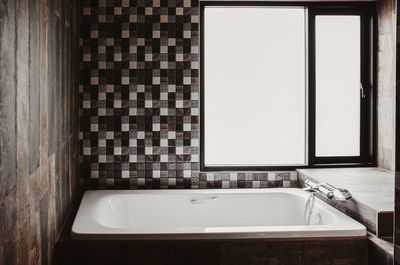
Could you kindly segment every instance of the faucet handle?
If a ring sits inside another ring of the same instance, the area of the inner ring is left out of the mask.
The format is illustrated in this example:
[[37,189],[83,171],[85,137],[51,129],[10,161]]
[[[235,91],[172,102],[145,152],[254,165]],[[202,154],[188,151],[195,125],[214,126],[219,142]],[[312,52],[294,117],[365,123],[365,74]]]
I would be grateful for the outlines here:
[[352,198],[351,192],[347,189],[342,188],[338,188],[328,183],[324,183],[328,186],[329,186],[333,193],[333,197],[337,200],[339,201],[343,201],[348,200]]
[[320,183],[318,186],[319,190],[324,194],[325,194],[328,199],[332,199],[334,196],[334,192],[332,191],[334,191],[330,185],[324,182],[325,183]]
[[334,196],[336,200],[343,201],[348,200],[352,198],[352,196],[349,190],[340,188],[338,188],[334,190]]

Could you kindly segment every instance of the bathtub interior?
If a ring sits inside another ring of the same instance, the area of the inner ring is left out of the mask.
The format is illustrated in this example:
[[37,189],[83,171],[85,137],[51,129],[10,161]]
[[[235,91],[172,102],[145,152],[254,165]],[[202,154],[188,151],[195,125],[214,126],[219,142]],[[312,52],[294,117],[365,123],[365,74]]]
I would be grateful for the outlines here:
[[[171,229],[175,231],[191,228],[202,228],[210,231],[214,228],[235,227],[288,226],[305,226],[305,207],[309,194],[298,194],[277,192],[269,193],[248,193],[242,194],[209,192],[211,193],[172,193],[150,194],[112,194],[101,197],[95,204],[92,215],[102,226],[117,229],[133,229],[143,232],[165,231]],[[322,203],[316,200],[310,225],[325,225],[334,223],[336,217],[331,212],[327,211]]]

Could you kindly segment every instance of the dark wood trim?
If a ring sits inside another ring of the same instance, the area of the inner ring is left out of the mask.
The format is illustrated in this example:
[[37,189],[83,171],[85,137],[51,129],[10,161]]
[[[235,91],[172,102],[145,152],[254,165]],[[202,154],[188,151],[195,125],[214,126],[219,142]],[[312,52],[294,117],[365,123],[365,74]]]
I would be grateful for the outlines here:
[[252,167],[246,166],[205,166],[204,163],[200,169],[202,171],[216,172],[225,171],[281,171],[301,169],[310,168],[340,168],[363,167],[373,167],[377,164],[370,162],[372,163],[340,163],[322,164],[318,164],[299,166],[250,166]]
[[377,217],[377,229],[376,233],[377,237],[381,238],[385,238],[389,237],[393,238],[394,217],[394,213],[392,212],[378,212]]
[[293,1],[284,2],[280,1],[214,1],[200,1],[200,9],[204,9],[205,6],[223,6],[221,7],[228,6],[288,6],[311,7],[326,7],[330,9],[335,8],[339,10],[342,8],[368,8],[375,7],[376,3],[374,2],[350,1],[340,2],[336,1],[316,2],[311,2],[301,1],[297,2]]
[[204,97],[205,99],[204,90],[204,39],[203,35],[204,29],[204,7],[209,2],[200,1],[200,27],[199,31],[200,37],[200,69],[199,73],[200,91],[200,118],[199,122],[200,130],[200,170],[202,171],[206,170],[204,160],[205,162],[205,148],[204,143],[205,139],[204,126],[205,128],[204,115]]
[[82,241],[58,243],[56,247],[56,264],[61,265],[107,265],[112,264],[129,265],[133,264],[152,265],[184,264],[199,265],[258,265],[271,264],[294,265],[317,265],[332,264],[365,265],[367,261],[367,238],[347,238],[338,240],[323,240],[273,241],[249,241],[227,242],[214,241],[210,242],[199,241],[163,242],[99,241]]
[[308,163],[311,167],[316,164],[315,157],[315,115],[314,115],[316,107],[315,79],[315,10],[311,7],[308,11],[308,70],[307,68],[308,74],[308,121]]
[[368,265],[374,265],[381,264],[392,265],[393,263],[393,253],[394,249],[393,247],[393,243],[390,242],[379,238],[373,234],[372,233],[368,233],[367,264]]

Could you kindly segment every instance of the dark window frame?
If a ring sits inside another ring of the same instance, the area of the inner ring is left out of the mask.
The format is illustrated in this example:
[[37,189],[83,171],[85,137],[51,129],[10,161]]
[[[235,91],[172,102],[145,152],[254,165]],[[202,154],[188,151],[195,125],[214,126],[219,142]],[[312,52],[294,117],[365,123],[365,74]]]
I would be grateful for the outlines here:
[[[369,129],[374,127],[374,92],[374,70],[371,69],[374,67],[374,30],[373,25],[374,25],[372,8],[367,6],[357,6],[325,7],[311,7],[308,9],[309,57],[309,122],[309,148],[308,161],[309,165],[344,164],[362,164],[371,165],[374,161],[374,130]],[[315,20],[316,15],[359,15],[361,19],[361,59],[360,63],[361,67],[361,81],[365,98],[361,98],[361,89],[360,93],[360,156],[355,156],[316,157],[315,153],[315,116],[316,112],[315,107],[315,93],[316,89],[315,84]]]
[[[376,4],[372,2],[325,2],[321,3],[313,2],[265,2],[253,1],[249,2],[239,1],[200,1],[200,171],[240,171],[283,170],[293,170],[299,168],[330,167],[376,166],[376,88],[376,44],[377,34],[376,25]],[[203,73],[204,69],[204,40],[203,36],[204,28],[204,8],[208,6],[297,6],[307,8],[306,23],[306,31],[308,62],[306,69],[306,76],[308,76],[308,110],[308,141],[307,164],[303,166],[205,166],[204,125],[204,77]],[[361,21],[361,80],[364,90],[365,98],[361,98],[361,90],[360,93],[360,156],[338,157],[316,157],[315,154],[315,15],[360,15]]]

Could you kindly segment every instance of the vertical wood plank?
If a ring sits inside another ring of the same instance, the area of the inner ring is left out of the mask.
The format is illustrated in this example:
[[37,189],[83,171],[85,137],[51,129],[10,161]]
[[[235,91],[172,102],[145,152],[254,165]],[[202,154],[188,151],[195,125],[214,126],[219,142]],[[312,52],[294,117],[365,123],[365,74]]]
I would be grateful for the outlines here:
[[17,264],[29,264],[29,209],[30,205],[29,194],[29,120],[29,0],[18,0],[17,3],[17,35],[16,71],[17,85],[16,108],[17,122],[16,126],[17,164],[17,228],[18,233],[17,238],[18,253],[17,258]]
[[30,110],[29,113],[29,159],[30,175],[39,167],[40,149],[40,66],[39,33],[39,0],[30,0],[30,82],[29,105]]
[[[55,198],[56,224],[56,228],[60,227],[60,222],[61,218],[60,215],[61,211],[60,188],[60,173],[61,161],[60,157],[61,141],[61,137],[60,132],[61,128],[60,123],[61,125],[61,83],[61,55],[62,51],[61,40],[61,24],[59,16],[55,16],[55,22],[56,34],[54,38],[55,41],[56,55],[54,59],[56,67],[54,77],[55,75],[54,99],[55,105],[54,109],[55,121],[55,130],[54,134],[55,152],[54,178]],[[58,10],[55,10],[56,15]]]
[[[71,74],[70,70],[71,60],[71,52],[69,48],[67,47],[71,47],[71,40],[70,36],[71,32],[71,29],[69,25],[66,25],[65,28],[64,44],[65,62],[65,66],[64,71],[65,77],[64,81],[65,89],[64,87],[65,93],[65,101],[64,118],[65,122],[64,131],[65,136],[68,136],[70,131],[70,122],[71,112],[72,110],[70,109],[71,103],[71,92],[70,94],[71,88]],[[67,9],[68,12],[71,9]]]
[[54,153],[55,133],[55,90],[57,85],[56,82],[56,76],[57,66],[55,60],[56,56],[56,39],[57,33],[56,20],[54,12],[54,1],[49,1],[49,22],[48,53],[47,57],[48,59],[48,92],[47,96],[48,112],[47,123],[48,121],[48,140],[47,138],[48,146],[48,154],[49,156]]
[[65,132],[65,126],[66,122],[65,119],[66,97],[66,45],[65,41],[66,39],[65,34],[66,36],[65,17],[65,6],[62,6],[61,13],[61,25],[60,23],[61,29],[60,41],[61,53],[61,61],[60,65],[61,77],[60,82],[61,80],[61,87],[60,85],[61,92],[61,96],[60,101],[61,99],[60,110],[60,137],[61,141],[60,144],[64,143],[66,135]]
[[16,89],[15,74],[16,60],[15,56],[16,32],[16,21],[15,17],[16,11],[15,1],[0,0],[0,5],[0,264],[15,264],[17,261],[17,235],[16,224],[17,220],[16,189],[16,111],[15,105],[16,101]]
[[395,67],[396,62],[395,58],[396,48],[395,33],[396,29],[395,24],[395,0],[384,0],[378,2],[377,19],[378,17],[378,48],[377,52],[378,59],[377,66],[378,70],[377,75],[377,148],[377,161],[378,167],[388,170],[394,171],[395,165],[395,94],[396,72]]
[[56,214],[49,211],[49,199],[48,195],[50,183],[50,164],[48,148],[48,119],[49,115],[48,102],[49,87],[48,80],[49,71],[48,62],[49,14],[49,10],[46,2],[41,2],[40,5],[40,92],[40,110],[41,124],[40,131],[41,141],[40,145],[41,151],[41,168],[40,172],[41,178],[41,185],[46,188],[44,193],[40,199],[39,205],[40,227],[40,247],[41,265],[48,265],[50,260],[49,249],[49,236],[48,238],[49,230],[49,214]]
[[15,170],[16,166],[15,141],[15,100],[16,95],[15,82],[15,3],[12,1],[1,0],[0,5],[0,88],[0,173],[0,199],[6,197],[15,189],[16,185]]
[[56,65],[55,72],[54,77],[55,75],[54,98],[55,106],[54,110],[55,120],[55,147],[60,146],[60,127],[61,119],[60,115],[61,95],[61,65],[60,67],[61,59],[61,54],[62,50],[61,41],[61,28],[60,17],[56,16],[54,25],[56,29],[56,34],[54,38],[55,44],[55,49],[56,53],[53,59]]
[[41,265],[45,265],[49,264],[48,242],[48,207],[49,203],[48,198],[48,194],[47,191],[41,199],[39,205],[40,219],[40,223],[41,251]]
[[[39,10],[40,14],[39,26],[40,30],[39,33],[40,74],[40,118],[40,150],[41,172],[41,180],[40,182],[42,187],[48,187],[49,178],[48,169],[48,136],[48,123],[47,125],[48,116],[48,67],[47,63],[48,61],[47,57],[48,53],[48,8],[45,2],[40,2]],[[41,197],[43,194],[40,194]]]
[[17,222],[16,192],[14,191],[3,199],[0,203],[0,239],[0,264],[16,264],[17,260],[17,233],[16,220]]

